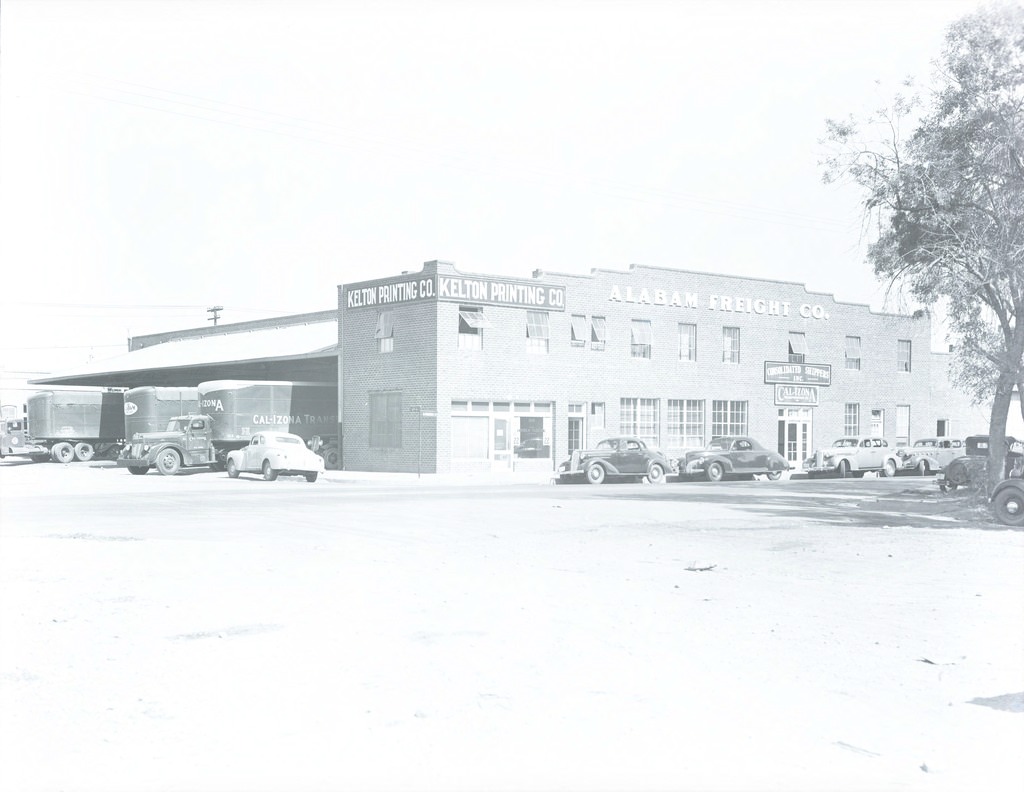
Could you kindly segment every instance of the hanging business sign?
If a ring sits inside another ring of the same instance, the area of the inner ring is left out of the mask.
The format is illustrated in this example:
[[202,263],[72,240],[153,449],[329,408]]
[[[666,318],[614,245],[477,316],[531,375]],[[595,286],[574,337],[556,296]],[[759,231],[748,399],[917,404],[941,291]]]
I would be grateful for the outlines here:
[[432,274],[421,277],[409,277],[352,284],[343,287],[343,306],[347,309],[370,307],[384,307],[427,300],[436,300],[558,311],[565,311],[565,287],[532,282],[475,278]]
[[818,406],[818,386],[775,384],[775,404],[779,406]]
[[831,364],[814,364],[783,362],[765,361],[764,366],[764,384],[796,384],[829,386],[831,381]]

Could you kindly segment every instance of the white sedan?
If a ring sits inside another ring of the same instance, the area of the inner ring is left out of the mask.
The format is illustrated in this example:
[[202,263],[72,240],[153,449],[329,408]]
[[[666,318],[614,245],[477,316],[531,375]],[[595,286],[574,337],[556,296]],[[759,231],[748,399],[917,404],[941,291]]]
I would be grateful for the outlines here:
[[280,474],[304,476],[308,482],[314,482],[325,469],[323,458],[306,447],[304,440],[296,434],[273,432],[263,432],[253,436],[250,443],[244,448],[231,451],[227,454],[226,471],[231,478],[237,478],[242,472],[251,473],[261,473],[265,480],[274,481]]

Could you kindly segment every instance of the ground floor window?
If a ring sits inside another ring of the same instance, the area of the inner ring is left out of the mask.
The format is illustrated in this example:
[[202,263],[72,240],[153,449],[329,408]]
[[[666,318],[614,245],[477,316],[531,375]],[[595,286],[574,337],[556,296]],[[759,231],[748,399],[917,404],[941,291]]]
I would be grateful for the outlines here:
[[489,419],[485,416],[452,416],[452,457],[463,459],[487,459],[489,455]]
[[667,427],[669,448],[699,448],[705,446],[704,433],[704,401],[691,399],[668,399],[668,423]]
[[402,448],[402,392],[379,392],[369,394],[369,447],[374,448]]
[[635,435],[650,445],[657,446],[659,442],[660,419],[659,412],[659,400],[646,398],[622,398],[620,402],[620,433],[624,435]]
[[904,445],[909,444],[910,434],[910,405],[897,405],[896,410],[896,435],[895,440],[898,445]]
[[854,436],[860,434],[860,405],[856,403],[846,403],[844,409],[844,436]]
[[744,401],[720,400],[712,400],[712,416],[711,435],[712,439],[723,436],[732,435],[744,435],[748,433],[748,403]]

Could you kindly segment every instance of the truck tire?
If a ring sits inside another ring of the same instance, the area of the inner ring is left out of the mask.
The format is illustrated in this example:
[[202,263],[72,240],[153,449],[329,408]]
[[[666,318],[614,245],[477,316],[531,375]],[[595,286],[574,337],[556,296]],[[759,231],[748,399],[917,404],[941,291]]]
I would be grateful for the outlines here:
[[155,466],[159,473],[166,476],[172,476],[177,474],[181,466],[181,458],[175,450],[167,449],[159,453],[155,461]]
[[83,462],[88,462],[94,457],[95,451],[94,447],[89,443],[81,442],[74,445],[74,455],[77,460]]
[[67,464],[73,461],[75,457],[74,447],[69,443],[65,442],[61,442],[54,445],[51,449],[51,456],[54,461],[64,464]]
[[271,467],[269,460],[263,462],[262,470],[263,478],[267,481],[275,481],[278,476],[278,472]]
[[320,454],[323,458],[325,463],[325,468],[329,470],[337,470],[340,462],[340,455],[337,448],[326,448],[321,450]]
[[307,482],[312,483],[316,483],[318,476],[318,472],[312,472],[304,474]]

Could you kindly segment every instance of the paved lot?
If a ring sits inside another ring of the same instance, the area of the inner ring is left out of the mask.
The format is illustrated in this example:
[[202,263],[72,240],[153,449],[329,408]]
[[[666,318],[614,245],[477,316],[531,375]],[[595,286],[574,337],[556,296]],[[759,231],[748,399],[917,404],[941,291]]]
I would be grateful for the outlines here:
[[77,790],[592,789],[1019,790],[1024,784],[1024,711],[1024,533],[1001,528],[963,497],[940,496],[933,479],[749,482],[558,487],[534,480],[332,474],[312,485],[299,478],[230,480],[223,474],[136,477],[108,465],[17,465],[0,462],[0,788]]

